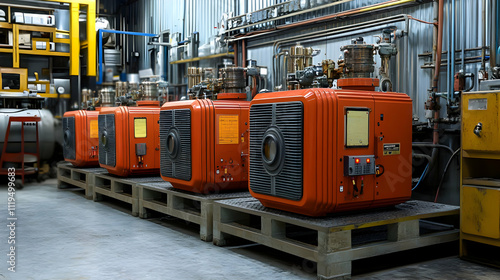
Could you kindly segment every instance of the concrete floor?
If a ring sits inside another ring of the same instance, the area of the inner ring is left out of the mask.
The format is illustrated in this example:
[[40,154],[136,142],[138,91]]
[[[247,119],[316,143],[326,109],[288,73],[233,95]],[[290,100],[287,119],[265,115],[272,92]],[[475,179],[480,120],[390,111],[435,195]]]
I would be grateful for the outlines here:
[[[183,222],[158,219],[144,220],[131,216],[122,209],[109,202],[98,203],[85,199],[81,191],[61,190],[56,189],[56,180],[48,180],[41,184],[30,184],[16,193],[17,221],[16,235],[17,263],[15,273],[7,271],[8,228],[0,223],[0,279],[163,279],[316,279],[316,273],[302,260],[259,245],[252,244],[220,248],[199,239],[198,232],[194,226]],[[500,271],[487,267],[459,260],[456,255],[369,273],[354,267],[354,279],[500,279]],[[7,197],[6,186],[1,186],[0,191],[0,220],[7,225]]]

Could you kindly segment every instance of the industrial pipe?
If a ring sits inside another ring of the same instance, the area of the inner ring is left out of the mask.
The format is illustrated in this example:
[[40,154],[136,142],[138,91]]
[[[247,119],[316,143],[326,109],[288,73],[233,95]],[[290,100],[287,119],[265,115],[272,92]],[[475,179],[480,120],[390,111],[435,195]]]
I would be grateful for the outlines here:
[[451,102],[454,98],[454,83],[455,61],[455,13],[456,15],[455,8],[455,0],[451,1],[451,13],[450,28],[451,30],[449,36],[450,43],[449,44],[450,51],[448,52],[449,56],[449,59],[447,64],[449,72],[448,73],[448,88],[447,93],[448,91],[448,96],[447,101],[448,105],[451,105]]
[[235,67],[238,67],[238,42],[234,42],[233,44],[234,56],[234,63]]
[[461,64],[462,64],[461,68],[464,74],[466,72],[465,65],[465,59],[466,39],[466,35],[465,37],[466,31],[465,32],[466,22],[466,15],[465,11],[466,7],[465,1],[467,0],[461,0],[462,7],[461,10],[461,35],[462,39],[461,48],[462,48],[461,53]]
[[497,50],[498,46],[497,41],[497,35],[496,33],[498,32],[497,27],[498,5],[497,1],[491,1],[491,4],[490,11],[497,16],[490,16],[490,24],[491,28],[490,35],[490,68],[497,66]]
[[[379,25],[385,24],[394,23],[402,21],[407,21],[410,15],[403,14],[399,14],[401,15],[392,16],[384,18],[358,23],[353,24],[340,27],[336,27],[319,31],[310,32],[310,33],[293,36],[286,39],[280,40],[268,41],[256,44],[251,45],[252,48],[265,45],[274,44],[278,42],[282,43],[287,42],[295,42],[299,40],[307,38],[324,37],[337,34],[344,34],[350,31],[357,31],[357,33],[368,32],[364,30],[370,27],[379,27],[378,29],[384,29]],[[255,36],[252,36],[245,39],[253,38]],[[232,40],[237,40],[242,38],[234,39]]]
[[245,68],[246,66],[246,40],[242,40],[242,67]]
[[486,28],[487,24],[486,15],[486,0],[483,0],[482,3],[482,18],[483,22],[482,31],[482,57],[481,70],[486,70],[485,68],[486,44]]
[[[391,0],[384,2],[349,10],[344,12],[332,14],[330,15],[302,21],[290,24],[282,25],[272,29],[261,30],[256,32],[265,33],[269,31],[277,29],[278,30],[286,29],[296,27],[327,20],[334,19],[340,17],[344,17],[350,15],[354,15],[367,12],[372,12],[380,9],[387,8],[393,6],[415,2],[415,0]],[[234,28],[225,32],[235,31],[240,29],[250,27],[254,25],[265,23],[271,21],[275,21],[286,18],[291,17],[303,13],[310,12],[316,10],[325,8],[330,6],[342,4],[343,3],[353,1],[351,0],[341,0],[327,5],[305,10],[298,12],[262,21],[257,22],[257,23],[235,28]],[[246,34],[241,37],[245,37]]]
[[[443,39],[443,22],[444,0],[439,0],[438,13],[438,25],[437,29],[438,33],[436,54],[435,67],[434,72],[433,85],[432,89],[435,94],[438,89],[438,85],[441,59]],[[439,117],[439,111],[438,107],[439,97],[434,95],[435,106],[434,111],[434,120],[433,143],[438,145],[439,139],[438,123]]]

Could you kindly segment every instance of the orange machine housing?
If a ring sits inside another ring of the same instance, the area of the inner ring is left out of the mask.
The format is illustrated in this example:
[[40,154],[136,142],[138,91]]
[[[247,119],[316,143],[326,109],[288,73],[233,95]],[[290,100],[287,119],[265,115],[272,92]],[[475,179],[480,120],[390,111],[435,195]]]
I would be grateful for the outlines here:
[[403,202],[411,198],[412,153],[412,101],[406,94],[353,90],[308,89],[283,92],[261,93],[251,102],[250,115],[250,158],[249,185],[250,193],[265,206],[312,216],[322,216],[328,213],[394,205]]
[[161,168],[161,175],[163,179],[170,182],[173,187],[192,192],[203,193],[221,192],[230,190],[247,189],[248,183],[248,123],[249,101],[233,99],[242,96],[246,98],[245,94],[224,93],[218,95],[218,100],[201,99],[166,103],[162,106],[160,116]]
[[65,113],[62,120],[64,141],[63,146],[63,155],[66,161],[67,161],[78,167],[82,167],[99,166],[98,157],[99,136],[98,135],[98,122],[99,108],[95,111],[80,110],[74,111],[69,111]]
[[99,162],[100,166],[107,169],[109,173],[120,176],[125,176],[144,174],[158,174],[160,165],[159,140],[159,125],[158,125],[160,106],[158,101],[137,101],[138,107],[131,107],[123,106],[111,108],[102,108],[98,117],[99,135]]

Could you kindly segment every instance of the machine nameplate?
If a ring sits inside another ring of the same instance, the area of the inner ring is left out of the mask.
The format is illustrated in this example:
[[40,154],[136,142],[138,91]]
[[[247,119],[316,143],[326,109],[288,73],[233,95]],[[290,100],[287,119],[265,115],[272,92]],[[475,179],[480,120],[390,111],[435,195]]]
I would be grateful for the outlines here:
[[400,143],[390,143],[388,144],[384,144],[383,147],[383,155],[399,155],[400,153]]

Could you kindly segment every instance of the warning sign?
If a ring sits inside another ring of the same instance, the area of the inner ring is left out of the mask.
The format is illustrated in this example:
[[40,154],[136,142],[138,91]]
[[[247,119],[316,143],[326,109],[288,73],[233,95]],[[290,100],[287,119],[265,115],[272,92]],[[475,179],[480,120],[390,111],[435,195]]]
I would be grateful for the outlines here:
[[90,138],[98,138],[98,120],[90,120]]
[[218,126],[218,144],[238,144],[239,134],[239,115],[219,115]]

